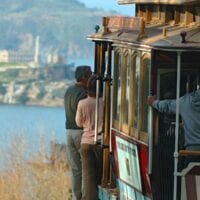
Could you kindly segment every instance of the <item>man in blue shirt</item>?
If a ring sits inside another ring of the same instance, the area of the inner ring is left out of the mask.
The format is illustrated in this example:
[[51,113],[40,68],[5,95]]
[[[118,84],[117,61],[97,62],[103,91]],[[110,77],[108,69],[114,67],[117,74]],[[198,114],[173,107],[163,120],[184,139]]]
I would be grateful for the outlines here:
[[[200,151],[200,91],[199,89],[197,90],[186,94],[179,99],[180,107],[180,114],[182,119],[184,132],[185,144],[185,149],[188,150],[196,151]],[[160,101],[155,99],[155,96],[149,96],[147,100],[147,104],[151,106],[160,112],[165,113],[176,113],[176,101],[175,99],[171,100],[170,99],[162,100]],[[185,159],[187,160],[185,164],[187,164],[190,162],[200,162],[200,156],[189,156]]]

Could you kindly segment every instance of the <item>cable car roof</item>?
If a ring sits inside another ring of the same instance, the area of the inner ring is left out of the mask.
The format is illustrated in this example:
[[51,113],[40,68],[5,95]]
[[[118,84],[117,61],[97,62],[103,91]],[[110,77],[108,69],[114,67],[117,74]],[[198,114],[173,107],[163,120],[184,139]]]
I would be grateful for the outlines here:
[[[106,33],[100,32],[94,34],[88,35],[88,39],[96,41],[105,41],[117,43],[129,43],[129,45],[138,46],[143,46],[147,48],[153,48],[174,49],[178,49],[182,50],[184,49],[188,50],[190,49],[196,50],[200,50],[200,27],[196,25],[188,27],[178,26],[173,25],[153,24],[147,24],[142,35],[141,36],[140,29],[140,28],[134,30],[134,29],[130,30],[126,29],[117,29],[110,31]],[[183,38],[182,38],[185,34],[185,42]]]
[[[141,43],[147,44],[153,47],[171,48],[196,49],[200,49],[200,29],[199,27],[195,27],[167,26],[160,25],[152,27],[146,28],[146,38],[141,39]],[[185,40],[182,38],[185,37]]]
[[197,3],[200,1],[198,0],[118,0],[117,3],[120,4],[161,4],[174,5],[189,4],[193,3]]

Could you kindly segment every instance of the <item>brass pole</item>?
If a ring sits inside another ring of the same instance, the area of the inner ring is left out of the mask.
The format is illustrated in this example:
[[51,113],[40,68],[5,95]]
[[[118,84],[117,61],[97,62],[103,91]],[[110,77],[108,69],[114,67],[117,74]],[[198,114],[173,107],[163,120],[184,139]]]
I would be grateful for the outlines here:
[[106,56],[105,55],[105,51],[103,52],[104,58],[106,57],[105,69],[105,79],[104,77],[105,84],[105,88],[104,86],[105,92],[104,113],[104,127],[103,144],[103,148],[104,146],[103,153],[103,165],[102,182],[102,187],[104,187],[108,186],[109,183],[110,185],[110,168],[109,155],[109,151],[110,133],[110,89],[111,81],[110,76],[111,78],[111,73],[110,67],[111,69],[111,62],[110,64],[111,59],[110,57],[111,53],[110,50],[110,46],[108,43],[107,50],[107,56]]

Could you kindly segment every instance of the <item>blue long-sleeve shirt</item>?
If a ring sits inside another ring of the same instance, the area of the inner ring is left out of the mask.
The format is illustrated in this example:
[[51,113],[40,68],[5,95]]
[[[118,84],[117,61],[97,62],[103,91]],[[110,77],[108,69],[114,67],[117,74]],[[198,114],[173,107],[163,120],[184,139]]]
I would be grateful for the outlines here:
[[[180,97],[180,113],[183,123],[184,132],[185,140],[185,145],[186,149],[195,150],[200,150],[200,90],[198,90]],[[155,101],[154,101],[152,106],[160,112],[167,113],[176,113],[176,100],[163,100],[161,101],[157,100]]]

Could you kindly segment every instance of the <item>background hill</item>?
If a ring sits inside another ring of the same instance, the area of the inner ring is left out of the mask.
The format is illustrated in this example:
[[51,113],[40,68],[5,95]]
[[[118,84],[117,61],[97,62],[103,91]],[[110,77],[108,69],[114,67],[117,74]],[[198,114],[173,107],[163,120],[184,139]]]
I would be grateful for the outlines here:
[[101,17],[104,15],[112,15],[117,13],[108,12],[98,9],[92,9],[86,8],[84,4],[76,0],[5,0],[0,0],[0,49],[13,50],[33,51],[34,49],[36,35],[40,37],[40,53],[42,57],[49,53],[57,53],[64,56],[76,58],[81,57],[89,57],[93,52],[92,43],[87,41],[86,37],[88,33],[94,32],[94,28],[96,24],[101,24]]
[[38,105],[43,106],[63,106],[63,99],[66,88],[74,81],[74,65],[63,66],[59,65],[60,66],[56,66],[48,67],[26,68],[8,68],[5,70],[0,71],[0,103],[14,104]]

